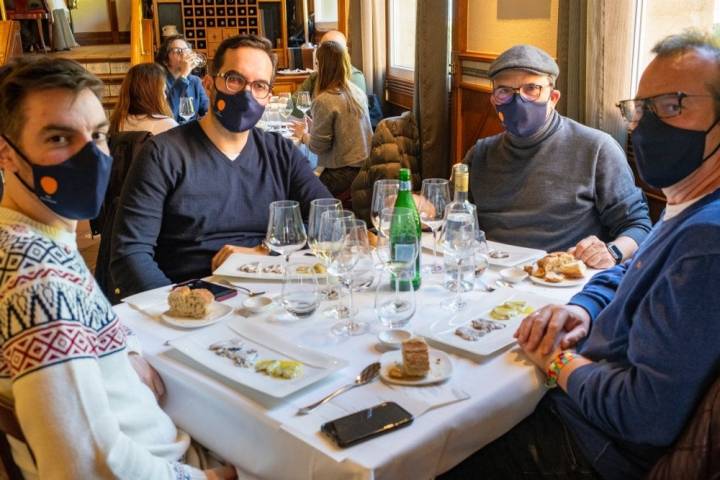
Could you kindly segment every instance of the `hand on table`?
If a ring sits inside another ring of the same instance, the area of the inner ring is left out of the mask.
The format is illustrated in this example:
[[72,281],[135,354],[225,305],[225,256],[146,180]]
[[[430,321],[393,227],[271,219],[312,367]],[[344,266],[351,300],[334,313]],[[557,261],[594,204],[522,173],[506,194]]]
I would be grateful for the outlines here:
[[214,271],[227,260],[228,257],[234,253],[239,253],[259,255],[267,255],[268,251],[262,244],[255,247],[244,247],[229,245],[223,246],[214,256],[211,263],[211,270]]
[[292,122],[291,127],[293,134],[294,137],[301,139],[305,133],[306,129],[306,125],[304,121],[296,120]]
[[541,357],[549,354],[555,349],[559,339],[559,346],[563,349],[572,348],[582,339],[587,336],[590,328],[590,315],[581,307],[573,305],[548,305],[526,317],[521,323],[514,335],[520,345],[526,353],[537,352]]
[[616,265],[614,258],[611,255],[605,243],[595,236],[589,236],[582,240],[574,247],[567,251],[578,259],[583,261],[588,267],[602,269],[610,268]]
[[227,465],[227,466],[212,468],[213,469],[204,470],[208,480],[234,480],[238,478],[234,467]]
[[165,394],[165,387],[163,382],[157,371],[140,355],[132,351],[128,356],[131,364],[142,382],[150,388],[159,404]]

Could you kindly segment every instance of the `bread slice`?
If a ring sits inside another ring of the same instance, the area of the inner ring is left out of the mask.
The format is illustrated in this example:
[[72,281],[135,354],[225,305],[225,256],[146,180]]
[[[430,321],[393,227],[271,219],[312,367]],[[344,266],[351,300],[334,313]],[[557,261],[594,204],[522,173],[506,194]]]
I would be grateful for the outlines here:
[[170,307],[169,315],[179,317],[201,319],[207,315],[210,306],[214,300],[213,294],[208,289],[191,289],[185,286],[174,288],[170,293],[167,300]]
[[545,277],[544,276],[545,281],[552,283],[558,283],[562,282],[565,278],[563,274],[550,271],[551,272],[546,272]]
[[402,345],[403,371],[407,377],[422,377],[426,376],[430,369],[429,358],[429,349],[427,344],[422,338],[416,337],[411,338],[411,339],[404,341]]
[[577,260],[572,262],[562,265],[559,270],[565,277],[573,279],[584,278],[587,268],[583,261]]

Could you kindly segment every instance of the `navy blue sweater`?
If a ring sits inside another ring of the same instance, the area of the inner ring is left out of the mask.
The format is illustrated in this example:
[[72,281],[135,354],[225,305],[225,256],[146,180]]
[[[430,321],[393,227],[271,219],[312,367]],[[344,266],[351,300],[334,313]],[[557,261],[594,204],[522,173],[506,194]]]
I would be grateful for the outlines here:
[[677,438],[712,382],[720,373],[720,189],[669,220],[659,222],[630,262],[598,274],[569,302],[587,309],[593,320],[590,334],[578,352],[596,363],[576,369],[569,377],[567,394],[559,390],[552,392],[564,421],[574,433],[586,456],[601,475],[608,479],[641,478]]
[[206,276],[211,273],[211,259],[223,245],[256,246],[264,239],[268,221],[269,205],[272,201],[290,199],[299,201],[306,215],[311,200],[332,196],[311,170],[308,161],[290,141],[277,134],[251,129],[246,145],[240,155],[232,161],[217,149],[196,122],[190,122],[152,138],[144,146],[133,162],[124,185],[113,231],[111,269],[112,277],[122,296],[184,280]]

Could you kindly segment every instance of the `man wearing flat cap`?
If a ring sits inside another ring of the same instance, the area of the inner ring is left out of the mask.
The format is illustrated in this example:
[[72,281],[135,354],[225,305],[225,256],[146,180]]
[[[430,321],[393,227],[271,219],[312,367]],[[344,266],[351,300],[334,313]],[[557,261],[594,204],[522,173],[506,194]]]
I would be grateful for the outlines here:
[[651,228],[647,205],[641,192],[634,184],[633,177],[622,148],[606,133],[587,127],[559,114],[555,108],[562,94],[554,86],[560,71],[557,64],[544,50],[528,45],[517,45],[502,53],[491,65],[488,73],[493,83],[492,102],[506,131],[497,135],[481,139],[469,150],[464,161],[470,167],[470,195],[477,206],[480,226],[491,240],[550,251],[569,249],[590,267],[608,268],[632,256]]

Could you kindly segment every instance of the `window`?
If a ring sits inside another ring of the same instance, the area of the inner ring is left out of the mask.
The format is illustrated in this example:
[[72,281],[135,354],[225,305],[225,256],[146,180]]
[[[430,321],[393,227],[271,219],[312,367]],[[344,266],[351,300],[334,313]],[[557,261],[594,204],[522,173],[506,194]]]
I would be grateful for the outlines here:
[[417,5],[417,0],[388,0],[388,72],[389,76],[412,81],[415,64],[415,40],[416,34],[415,30]]
[[315,22],[319,30],[325,31],[337,28],[338,20],[338,0],[315,0],[314,5],[314,16]]

